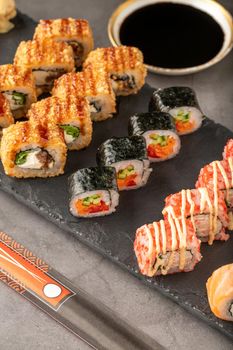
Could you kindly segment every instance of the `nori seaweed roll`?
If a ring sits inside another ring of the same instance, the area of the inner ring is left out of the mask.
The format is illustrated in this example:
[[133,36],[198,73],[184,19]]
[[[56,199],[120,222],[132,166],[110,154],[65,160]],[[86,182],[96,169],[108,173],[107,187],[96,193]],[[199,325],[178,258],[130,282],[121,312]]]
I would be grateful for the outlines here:
[[197,130],[201,126],[203,117],[204,117],[202,112],[200,109],[195,92],[191,88],[187,87],[171,87],[163,89],[159,89],[155,90],[150,101],[149,106],[149,112],[160,111],[170,113],[174,119],[175,123],[176,129],[179,135],[183,135],[191,133]]
[[92,217],[108,215],[114,212],[119,202],[119,195],[117,186],[115,169],[111,167],[94,167],[90,168],[84,168],[79,170],[71,175],[68,180],[69,184],[69,191],[71,196],[70,203],[70,211],[72,215],[79,217]]
[[150,163],[147,157],[146,143],[144,137],[140,136],[133,136],[131,137],[125,137],[113,138],[109,139],[102,144],[99,148],[97,154],[97,161],[98,165],[103,166],[111,166],[116,169],[117,177],[117,182],[119,190],[126,190],[135,189],[144,186],[147,182],[149,177],[152,170],[149,167]]
[[157,162],[166,160],[175,157],[178,153],[180,149],[180,139],[176,132],[175,124],[173,119],[170,114],[162,112],[152,112],[150,113],[144,113],[136,114],[129,119],[129,135],[139,135],[144,137],[146,141],[148,159],[152,162]]

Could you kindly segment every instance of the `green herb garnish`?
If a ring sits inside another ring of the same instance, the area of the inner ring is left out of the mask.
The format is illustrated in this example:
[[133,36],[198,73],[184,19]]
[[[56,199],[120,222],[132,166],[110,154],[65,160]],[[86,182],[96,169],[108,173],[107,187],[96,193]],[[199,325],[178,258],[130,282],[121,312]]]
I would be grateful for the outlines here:
[[30,150],[25,150],[27,151],[22,151],[16,154],[15,160],[15,164],[17,165],[21,165],[25,163],[27,159],[28,154],[32,151]]
[[80,136],[80,129],[78,127],[70,125],[60,125],[60,129],[61,127],[65,132],[66,134],[71,136],[75,139],[78,138],[79,134]]
[[15,92],[12,93],[12,97],[13,99],[15,104],[17,105],[21,105],[21,106],[25,104],[27,95],[23,93],[13,91]]

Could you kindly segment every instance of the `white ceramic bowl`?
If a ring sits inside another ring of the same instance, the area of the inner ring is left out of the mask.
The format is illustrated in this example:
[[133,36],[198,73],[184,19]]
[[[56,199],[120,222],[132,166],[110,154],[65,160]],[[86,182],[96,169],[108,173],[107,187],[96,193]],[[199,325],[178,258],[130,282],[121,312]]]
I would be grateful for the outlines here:
[[110,19],[108,25],[108,33],[111,43],[115,46],[121,45],[119,34],[121,26],[125,19],[131,14],[137,10],[148,5],[159,3],[174,3],[192,6],[208,14],[219,24],[223,31],[224,35],[224,39],[222,47],[218,54],[209,61],[203,64],[197,66],[185,68],[162,68],[157,66],[147,65],[148,71],[166,75],[183,75],[198,72],[207,68],[215,64],[224,58],[230,51],[233,45],[233,19],[229,12],[222,6],[214,0],[127,0],[115,10]]

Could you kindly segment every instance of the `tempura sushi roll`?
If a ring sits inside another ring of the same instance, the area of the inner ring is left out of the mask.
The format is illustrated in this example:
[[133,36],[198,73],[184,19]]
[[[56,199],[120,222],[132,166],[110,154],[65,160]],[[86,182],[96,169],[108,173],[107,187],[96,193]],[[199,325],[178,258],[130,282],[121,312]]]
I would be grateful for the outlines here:
[[208,299],[211,310],[215,316],[221,319],[228,321],[233,321],[233,264],[228,264],[221,267],[214,271],[210,278],[208,280],[206,284]]
[[104,167],[100,168],[96,167],[80,169],[69,177],[69,190],[71,198],[70,201],[70,210],[72,215],[79,217],[92,217],[108,215],[116,211],[119,201],[119,195],[117,187],[115,169],[111,167]]
[[93,50],[94,43],[93,42],[93,36],[91,28],[87,20],[83,19],[65,18],[61,19],[54,19],[40,20],[39,24],[37,25],[33,39],[43,41],[46,37],[57,41],[64,41],[70,45],[73,50],[75,63],[76,67],[80,67],[90,51]]
[[215,198],[218,190],[222,192],[224,196],[228,210],[229,220],[229,224],[228,228],[232,230],[233,228],[233,158],[229,157],[227,160],[215,161],[203,167],[200,172],[198,179],[196,183],[196,188],[202,187],[206,187],[211,190],[215,193]]
[[11,112],[10,105],[9,101],[6,99],[2,93],[0,93],[0,136],[3,128],[5,128],[14,123],[14,119]]
[[147,152],[148,158],[151,162],[155,162],[164,161],[174,157],[177,155],[180,149],[180,139],[176,132],[176,131],[173,119],[168,113],[158,112],[153,112],[151,113],[144,113],[136,114],[130,118],[129,123],[129,135],[141,135],[145,138],[147,147]]
[[227,143],[224,148],[223,157],[224,159],[233,158],[233,139],[229,139]]
[[36,101],[36,92],[35,81],[32,73],[30,69],[23,67],[10,64],[0,65],[0,91],[9,102],[11,111],[13,117],[17,119],[25,116],[27,111],[32,103]]
[[155,90],[150,101],[149,108],[150,112],[156,111],[160,111],[170,113],[174,119],[175,123],[176,129],[179,135],[184,135],[192,133],[201,127],[203,118],[203,114],[199,106],[195,92],[191,88],[187,87],[172,87],[161,89]]
[[15,55],[14,62],[15,64],[26,67],[32,69],[33,74],[35,78],[35,82],[37,89],[37,93],[40,94],[44,92],[49,92],[52,88],[54,80],[58,78],[62,75],[66,73],[74,70],[74,63],[73,50],[67,43],[54,41],[51,39],[40,41],[36,40],[28,41],[22,41],[18,47]]
[[175,273],[180,272],[187,272],[192,271],[197,263],[201,260],[200,247],[200,241],[196,236],[194,228],[190,219],[181,220],[169,218],[169,220],[162,220],[150,224],[146,224],[137,229],[134,244],[134,249],[140,271],[143,275],[150,277]]
[[60,127],[47,128],[38,124],[37,126],[27,121],[14,124],[3,130],[3,135],[1,143],[1,158],[5,173],[10,176],[19,178],[40,177],[51,177],[63,174],[66,160],[66,146],[64,142],[63,135],[59,128]]
[[116,111],[116,101],[115,97],[108,74],[104,71],[95,70],[89,67],[82,72],[78,73],[69,73],[64,75],[55,81],[53,91],[52,89],[52,94],[56,96],[65,98],[73,96],[78,96],[85,97],[89,100],[91,115],[91,119],[94,121],[102,121],[108,118],[111,118]]
[[49,128],[53,128],[53,124],[58,125],[64,135],[65,142],[69,150],[79,150],[86,147],[90,144],[92,137],[92,122],[90,116],[90,110],[88,102],[86,98],[78,97],[74,99],[61,99],[57,97],[49,97],[38,102],[32,105],[31,109],[29,111],[28,116],[31,122],[36,124],[49,125]]
[[219,191],[215,193],[205,188],[197,188],[199,189],[185,190],[168,196],[165,200],[165,207],[162,213],[166,217],[171,216],[179,219],[186,218],[190,218],[194,226],[197,237],[203,242],[207,242],[211,245],[214,240],[221,240],[226,241],[230,236],[225,232],[229,222],[227,210],[223,194]]
[[109,139],[102,144],[99,148],[97,152],[97,161],[98,165],[103,166],[113,166],[116,170],[117,178],[117,182],[119,190],[127,190],[136,189],[143,186],[147,183],[149,177],[152,170],[153,169],[149,168],[150,163],[147,157],[146,144],[145,139],[141,136],[135,136],[131,137],[125,137],[113,138]]
[[146,73],[146,69],[143,63],[143,54],[138,48],[126,46],[118,46],[120,47],[99,48],[90,52],[84,64],[84,68],[90,65],[97,69],[105,69],[108,73],[111,79],[113,88],[116,95],[128,95],[137,93],[141,89],[145,82]]

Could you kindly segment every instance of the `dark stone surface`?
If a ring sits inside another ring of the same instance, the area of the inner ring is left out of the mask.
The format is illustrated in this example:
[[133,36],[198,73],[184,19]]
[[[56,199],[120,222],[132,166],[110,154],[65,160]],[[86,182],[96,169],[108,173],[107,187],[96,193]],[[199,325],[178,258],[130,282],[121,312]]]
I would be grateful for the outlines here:
[[[69,214],[67,208],[67,192],[64,196],[66,181],[66,176],[51,180],[29,180],[30,185],[24,186],[25,181],[16,181],[8,178],[6,183],[3,175],[1,183],[6,185],[6,190],[47,218],[49,216],[51,220],[67,231],[71,232],[87,245],[94,246],[99,252],[103,253],[102,244],[105,244],[104,253],[114,261],[130,271],[147,284],[158,289],[186,308],[207,321],[214,326],[232,337],[233,329],[230,323],[219,321],[210,313],[205,294],[205,282],[214,269],[223,264],[232,261],[232,238],[226,243],[215,243],[213,247],[204,246],[202,250],[204,258],[193,273],[162,277],[155,281],[144,278],[137,273],[137,267],[132,251],[132,241],[136,226],[148,221],[159,218],[163,200],[158,191],[160,186],[164,188],[163,198],[169,193],[185,187],[193,186],[199,168],[216,157],[221,157],[221,148],[230,132],[223,128],[216,128],[213,123],[208,123],[202,131],[182,139],[182,146],[181,155],[175,159],[163,164],[153,165],[154,173],[149,181],[148,187],[132,192],[122,194],[119,211],[110,217],[96,220],[88,223],[87,220],[78,221]],[[155,87],[162,87],[172,85],[189,85],[195,89],[205,114],[233,128],[233,123],[231,114],[232,106],[232,70],[233,66],[232,53],[227,58],[214,67],[201,73],[184,77],[166,77],[150,75],[148,79]],[[148,101],[144,102],[151,90],[145,89],[140,95],[140,101],[136,101],[135,96],[123,99],[120,105],[120,115],[113,120],[97,125],[94,136],[94,141],[91,148],[80,153],[76,160],[73,153],[68,163],[67,175],[80,166],[89,166],[95,164],[95,149],[99,144],[99,136],[101,132],[101,141],[114,135],[111,131],[118,125],[115,135],[127,135],[127,120],[130,113],[145,111]],[[1,63],[8,63],[12,60],[19,41],[31,38],[33,27],[25,28],[22,23],[34,26],[33,20],[26,16],[21,16],[16,19],[18,27],[8,34],[0,37]],[[119,1],[115,1],[114,5],[103,7],[96,5],[91,12],[90,19],[94,18],[96,45],[108,45],[105,31],[108,16]],[[30,2],[30,10],[36,14],[37,18],[43,18],[57,16],[62,13],[66,16],[72,14],[76,1],[70,1],[69,6],[63,6],[61,1],[53,1],[55,8],[51,11],[46,12],[47,6],[38,2]],[[166,338],[172,339],[172,334],[166,335],[165,324],[170,324],[170,315],[167,311],[166,321],[162,321],[162,315],[150,315],[150,323],[146,322],[146,317],[143,313],[146,307],[143,303],[150,301],[142,297],[149,294],[144,287],[139,301],[144,319],[144,329],[151,333],[156,329],[155,324],[149,329],[148,324],[152,324],[153,320],[158,319],[163,324],[164,330],[158,325],[157,339],[162,338],[164,343]],[[47,240],[47,236],[43,232],[43,241],[49,248],[49,256],[54,264],[57,260],[57,252],[61,248],[52,246]],[[92,3],[88,0],[74,15],[88,17]],[[175,324],[172,328],[187,334],[183,316],[179,329]],[[37,238],[40,229],[36,228],[35,235],[31,240],[30,245],[35,245],[34,250],[38,249],[35,242],[39,242]],[[57,207],[57,203],[52,199],[57,195],[64,204],[63,208]],[[43,257],[48,253],[44,245],[36,252]],[[111,226],[111,222],[117,223],[117,233],[114,237],[114,227],[106,233],[107,228]],[[20,339],[21,347],[14,345],[16,349],[26,349],[29,344]],[[211,130],[212,139],[203,136],[207,130]],[[157,305],[155,310],[166,312],[165,301],[162,309]],[[223,1],[229,8],[233,10],[232,1]],[[19,229],[24,225],[20,217],[16,224]],[[63,267],[68,275],[69,270],[68,259]],[[90,255],[85,262],[91,265],[94,258]],[[113,284],[113,270],[111,275],[105,275],[106,281],[111,279]],[[59,336],[55,327],[56,333],[49,338],[53,341]],[[228,349],[226,342],[222,339],[222,349]],[[68,246],[69,238],[64,236],[64,245]],[[22,235],[21,243],[31,239]],[[176,348],[178,349],[187,340],[183,339]],[[142,196],[148,196],[153,199],[147,202]],[[57,209],[53,212],[49,211],[51,205]],[[70,272],[75,280],[75,268]],[[172,304],[168,304],[172,311],[176,310]],[[210,342],[215,334],[208,334]],[[121,309],[124,314],[126,309],[125,303]],[[199,339],[198,343],[201,347],[205,344]],[[40,183],[40,189],[35,186],[34,182]],[[124,224],[127,217],[129,221],[126,228]],[[75,258],[70,244],[71,257]],[[185,157],[185,167],[182,159],[182,153]],[[197,324],[193,329],[194,335],[197,329]],[[5,207],[11,209],[7,201]],[[61,237],[57,241],[63,244]],[[84,276],[90,276],[87,270]],[[157,294],[155,300],[161,300]],[[81,280],[76,275],[77,283]],[[5,222],[3,218],[3,226],[7,227]],[[173,314],[175,322],[178,318]],[[173,172],[168,173],[167,167]],[[81,255],[82,248],[78,245]],[[29,226],[28,231],[34,231]],[[128,292],[125,289],[124,298]],[[139,212],[141,220],[137,218]],[[27,222],[31,222],[29,216]],[[33,348],[32,342],[29,348]],[[206,329],[204,334],[209,333]],[[96,287],[100,288],[96,282]],[[105,298],[104,293],[101,297]]]

